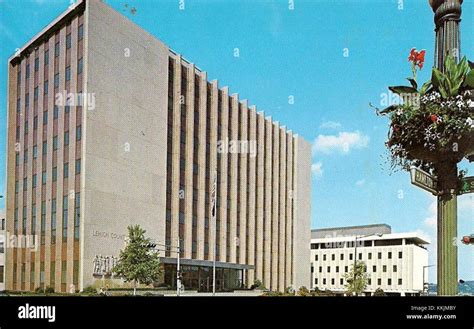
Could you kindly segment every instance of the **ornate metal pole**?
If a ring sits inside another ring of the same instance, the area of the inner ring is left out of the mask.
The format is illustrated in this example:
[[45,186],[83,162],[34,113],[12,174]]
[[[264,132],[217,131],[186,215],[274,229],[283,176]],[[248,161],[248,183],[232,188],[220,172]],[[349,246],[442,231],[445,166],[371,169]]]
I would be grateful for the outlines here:
[[[457,262],[457,207],[458,175],[457,160],[446,159],[436,163],[435,168],[439,179],[438,212],[437,286],[438,295],[446,295],[448,296],[457,295],[457,279],[458,275]],[[453,55],[458,61],[460,57],[460,37],[459,24],[461,20],[461,7],[463,0],[429,0],[431,6],[434,12],[434,17],[436,37],[435,46],[435,65],[442,71],[444,71],[444,63],[445,57],[449,54]],[[453,148],[457,147],[453,144]]]

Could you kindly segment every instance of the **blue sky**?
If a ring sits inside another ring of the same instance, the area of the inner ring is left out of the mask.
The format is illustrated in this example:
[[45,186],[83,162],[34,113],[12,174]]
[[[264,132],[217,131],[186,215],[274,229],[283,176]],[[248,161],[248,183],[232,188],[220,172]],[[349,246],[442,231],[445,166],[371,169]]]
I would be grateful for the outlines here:
[[[107,1],[108,3],[208,73],[210,79],[219,79],[219,86],[229,86],[231,92],[238,92],[241,97],[313,143],[312,228],[380,223],[388,223],[395,232],[419,231],[436,243],[436,206],[434,197],[410,184],[408,172],[390,173],[385,146],[388,124],[387,119],[375,116],[368,104],[380,105],[381,94],[386,92],[386,85],[404,84],[404,78],[411,75],[407,57],[411,47],[427,50],[425,69],[418,75],[421,81],[428,79],[433,61],[434,35],[433,15],[427,1],[413,0],[294,0],[294,10],[289,10],[288,1],[249,1],[186,0],[184,10],[179,9],[179,0],[157,1]],[[0,195],[4,190],[5,163],[7,58],[67,7],[69,0],[0,0],[0,75]],[[474,59],[474,1],[464,1],[462,26],[462,54]],[[472,194],[459,197],[459,236],[474,233],[474,199]],[[459,245],[459,277],[467,280],[474,280],[474,247]],[[434,243],[430,248],[430,264],[436,264]],[[474,173],[474,164],[462,163],[461,167],[470,169],[470,174]],[[430,281],[436,281],[435,269],[431,268]],[[137,11],[133,16],[130,10],[133,6]],[[0,199],[0,209],[4,207],[4,201]]]

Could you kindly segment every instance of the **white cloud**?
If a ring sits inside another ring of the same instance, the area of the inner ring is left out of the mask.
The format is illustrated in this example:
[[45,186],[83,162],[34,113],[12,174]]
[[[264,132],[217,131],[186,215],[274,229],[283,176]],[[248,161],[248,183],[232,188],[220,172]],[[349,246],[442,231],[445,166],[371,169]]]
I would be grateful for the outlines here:
[[321,129],[337,129],[342,127],[341,123],[333,121],[325,121],[318,127]]
[[428,217],[425,218],[424,223],[427,226],[434,229],[437,227],[437,201],[435,200],[433,201],[432,201],[428,208]]
[[369,142],[369,137],[358,131],[353,132],[341,132],[336,135],[318,135],[314,142],[313,147],[313,153],[317,153],[317,152],[329,154],[335,151],[345,154],[349,153],[351,149],[359,149],[367,147]]
[[365,179],[361,179],[356,182],[356,186],[363,186],[365,183],[366,182]]
[[318,178],[322,177],[323,173],[322,164],[321,162],[316,162],[318,163],[313,163],[311,169],[314,176],[314,177]]

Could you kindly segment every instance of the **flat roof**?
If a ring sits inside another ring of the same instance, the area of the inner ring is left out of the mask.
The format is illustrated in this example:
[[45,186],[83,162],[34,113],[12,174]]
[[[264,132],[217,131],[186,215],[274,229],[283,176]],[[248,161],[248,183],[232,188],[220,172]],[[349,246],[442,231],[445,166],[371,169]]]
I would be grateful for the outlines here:
[[[407,239],[414,240],[415,243],[421,245],[425,244],[429,244],[432,242],[428,238],[424,237],[418,232],[408,232],[404,233],[396,233],[382,234],[382,236],[372,235],[367,237],[359,238],[358,241],[386,240],[403,239]],[[338,236],[334,237],[312,238],[310,243],[320,243],[337,242],[350,241],[354,241],[354,236]]]
[[22,55],[28,49],[50,32],[58,27],[59,23],[69,18],[69,16],[73,16],[77,11],[81,10],[85,4],[85,0],[77,0],[77,2],[69,6],[68,9],[63,12],[46,26],[38,33],[34,36],[9,58],[9,62],[11,62]]

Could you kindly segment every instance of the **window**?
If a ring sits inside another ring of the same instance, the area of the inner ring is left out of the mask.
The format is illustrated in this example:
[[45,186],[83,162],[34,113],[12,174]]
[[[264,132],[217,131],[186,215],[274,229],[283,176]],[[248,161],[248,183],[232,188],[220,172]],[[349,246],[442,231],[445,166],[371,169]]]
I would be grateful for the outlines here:
[[368,285],[371,285],[371,279],[369,277],[368,281]]
[[52,199],[51,208],[51,243],[54,244],[55,244],[56,240],[56,199]]
[[27,178],[25,177],[23,180],[23,191],[26,191],[27,189],[27,184],[28,186],[27,182]]
[[335,285],[335,280],[333,277],[331,280],[331,285]]
[[348,266],[347,267],[346,265],[344,270],[346,274],[348,271]]
[[376,272],[376,266],[374,264],[373,268],[373,272]]
[[83,58],[81,58],[78,60],[77,73],[77,74],[81,74],[83,71]]
[[29,79],[30,75],[30,66],[28,63],[26,66],[26,70],[25,75],[26,79]]
[[331,257],[332,261],[335,261],[335,254],[332,254]]
[[322,273],[322,266],[320,266],[319,269],[319,273]]
[[380,286],[382,283],[381,278],[377,279],[377,284]]
[[59,73],[56,73],[54,76],[54,88],[59,88]]
[[397,265],[393,265],[393,272],[397,272]]
[[[28,161],[28,152],[27,148],[24,152],[24,160],[23,158],[24,163],[27,163]],[[19,154],[16,155],[19,156]]]
[[42,154],[45,155],[47,154],[47,142],[45,141],[43,141],[42,148]]
[[349,254],[349,259],[352,260],[353,260],[353,254],[351,254],[353,253]]
[[318,261],[318,255],[315,255],[315,261]]
[[368,259],[371,260],[372,258],[372,254],[370,251],[368,254]]
[[326,285],[326,278],[323,278],[323,285]]
[[358,256],[360,257],[358,257],[360,261],[361,259],[362,261],[362,253],[358,253],[360,254]]
[[34,63],[34,70],[36,73],[39,69],[39,59],[40,58],[36,57]]
[[63,108],[65,109],[65,113],[68,114],[70,111],[70,107],[71,106],[67,105]]
[[56,105],[54,105],[54,109],[53,113],[54,111],[53,115],[54,119],[58,119],[59,115],[59,107]]
[[66,284],[67,274],[67,261],[62,261],[61,264],[61,282],[62,284]]
[[48,111],[44,111],[43,114],[43,125],[47,125],[48,121]]
[[82,40],[83,39],[83,35],[84,31],[83,28],[83,24],[81,24],[80,26],[79,24],[78,31],[78,41]]
[[67,237],[68,219],[68,196],[66,195],[67,196],[63,196],[63,207],[62,226],[63,226],[62,231],[62,241],[65,242],[67,241]]
[[80,218],[80,193],[76,193],[75,196],[75,200],[74,219],[74,238],[75,240],[79,240]]
[[47,178],[47,174],[46,171],[43,171],[42,174],[42,185],[46,185]]
[[378,252],[378,259],[382,259],[382,253],[380,252]]
[[35,116],[33,120],[33,129],[36,130],[38,126],[38,116]]
[[60,45],[59,41],[55,43],[55,57],[58,57],[60,53]]
[[342,278],[340,278],[340,285],[343,285],[344,283],[344,279]]
[[19,113],[21,110],[21,100],[19,97],[17,100],[17,112]]
[[66,81],[70,81],[71,77],[71,68],[72,67],[68,66],[67,65],[65,73],[65,77]]
[[331,267],[329,266],[327,266],[327,273],[330,273],[331,271]]
[[46,223],[46,202],[44,201],[42,201],[41,206],[41,219],[40,223],[41,237],[41,242],[40,242],[43,246],[45,243]]
[[57,181],[57,167],[54,167],[52,170],[52,181],[55,182]]
[[36,188],[37,186],[37,176],[35,173],[32,178],[32,188]]
[[336,266],[336,273],[339,273],[339,266]]
[[33,158],[36,159],[38,155],[38,149],[37,145],[34,145],[33,148]]
[[400,277],[398,280],[398,285],[402,285],[402,280]]
[[402,255],[403,255],[401,251],[398,253],[398,258],[401,259],[402,259]]
[[16,153],[15,158],[15,165],[18,166],[20,161],[20,157],[19,153]]
[[80,141],[82,136],[82,132],[81,125],[80,125],[76,127],[76,141]]
[[[4,266],[0,266],[0,283],[3,283],[4,281]],[[3,245],[3,242],[2,243]]]
[[387,266],[385,265],[383,265],[383,271],[384,273],[387,272]]
[[70,33],[66,35],[66,49],[70,49],[71,47],[71,33]]
[[81,159],[77,159],[75,163],[75,174],[77,174],[75,175],[80,174],[81,170]]
[[37,85],[34,89],[34,99],[35,101],[38,100],[39,94],[39,89]]
[[326,261],[326,255],[323,255],[323,261]]
[[344,260],[344,254],[340,254],[340,260]]
[[392,279],[390,278],[388,278],[388,285],[391,285],[392,283]]
[[64,146],[68,146],[69,144],[69,131],[66,131],[64,134]]
[[55,152],[58,148],[58,137],[57,135],[53,137],[53,149]]
[[45,67],[47,65],[49,65],[49,50],[46,50],[44,54],[44,63]]
[[392,252],[388,252],[388,259],[392,259]]
[[317,279],[316,277],[314,282],[316,286],[318,283],[318,278]]
[[31,225],[31,234],[34,235],[36,234],[36,204],[32,204]]
[[48,95],[49,89],[49,82],[47,79],[44,83],[44,94],[47,95]]
[[25,109],[28,109],[29,107],[29,94],[28,92],[25,96]]
[[68,178],[69,174],[69,164],[67,163],[65,163],[63,169],[63,174],[64,178]]

